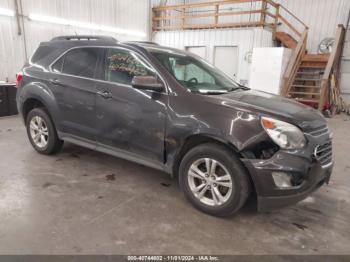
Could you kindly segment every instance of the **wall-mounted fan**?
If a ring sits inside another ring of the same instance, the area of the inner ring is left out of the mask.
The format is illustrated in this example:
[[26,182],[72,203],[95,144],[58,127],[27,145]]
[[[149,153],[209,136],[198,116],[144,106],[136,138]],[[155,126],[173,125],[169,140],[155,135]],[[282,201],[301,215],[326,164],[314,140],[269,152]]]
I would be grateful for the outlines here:
[[326,37],[328,38],[324,38],[320,43],[318,47],[318,53],[321,54],[328,54],[332,52],[332,47],[335,41],[335,39],[330,37]]

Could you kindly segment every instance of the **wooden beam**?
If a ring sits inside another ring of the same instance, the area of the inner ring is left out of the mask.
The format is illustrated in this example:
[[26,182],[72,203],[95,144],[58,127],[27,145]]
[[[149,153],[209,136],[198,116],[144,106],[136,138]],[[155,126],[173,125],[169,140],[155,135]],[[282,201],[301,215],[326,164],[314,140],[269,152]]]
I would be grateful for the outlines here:
[[267,2],[266,0],[262,0],[261,6],[263,7],[261,8],[263,12],[261,12],[260,18],[260,22],[263,23],[265,23],[266,16],[267,6]]
[[269,17],[276,19],[274,18],[278,17],[270,12],[266,11],[265,13],[267,16],[271,16]]
[[244,3],[259,2],[263,0],[222,0],[220,1],[204,2],[191,4],[171,5],[165,6],[153,7],[152,9],[156,11],[165,10],[174,10],[184,8],[188,9],[192,8],[201,7],[205,7],[218,5],[235,4],[240,3]]
[[214,21],[215,25],[218,25],[219,19],[219,4],[218,4],[216,5],[215,6],[215,12],[214,17],[215,15],[215,20]]
[[181,25],[169,26],[152,28],[156,31],[163,30],[167,31],[170,30],[183,30],[204,29],[225,28],[230,28],[251,27],[269,26],[273,25],[267,23],[263,24],[259,21],[260,22],[251,22],[231,23],[222,23],[217,25],[215,24],[188,24],[183,26]]
[[318,107],[319,111],[322,111],[324,106],[325,98],[327,90],[329,80],[332,70],[339,61],[339,57],[340,57],[345,35],[345,29],[343,25],[338,25],[338,28],[336,34],[335,41],[332,53],[331,53],[324,72],[321,83],[321,94],[319,103]]
[[291,86],[291,83],[296,73],[297,69],[301,62],[303,54],[305,53],[308,30],[306,29],[305,29],[299,41],[297,46],[293,52],[286,69],[284,75],[284,84],[281,92],[283,96],[287,96],[288,93]]
[[280,5],[271,0],[266,0],[267,3],[276,8],[278,6]]
[[304,26],[305,29],[308,29],[308,26],[296,16],[289,10],[282,5],[280,5],[281,9],[282,9],[288,13],[290,15],[297,21]]
[[263,12],[260,8],[259,10],[255,10],[239,11],[234,11],[218,13],[212,13],[202,14],[188,15],[168,16],[153,17],[153,20],[156,21],[164,20],[181,19],[190,19],[197,18],[212,17],[227,16],[236,15],[251,14],[255,14]]
[[281,21],[285,23],[292,31],[300,37],[301,37],[302,34],[288,21],[282,16],[279,13],[278,17]]

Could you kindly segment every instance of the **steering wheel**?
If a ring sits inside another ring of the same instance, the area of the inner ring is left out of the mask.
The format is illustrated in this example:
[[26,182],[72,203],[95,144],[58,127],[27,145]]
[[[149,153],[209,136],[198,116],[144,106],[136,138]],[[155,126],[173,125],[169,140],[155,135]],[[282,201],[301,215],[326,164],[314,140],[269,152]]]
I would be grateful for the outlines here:
[[190,79],[186,82],[191,83],[191,85],[195,85],[198,84],[198,79],[194,77]]

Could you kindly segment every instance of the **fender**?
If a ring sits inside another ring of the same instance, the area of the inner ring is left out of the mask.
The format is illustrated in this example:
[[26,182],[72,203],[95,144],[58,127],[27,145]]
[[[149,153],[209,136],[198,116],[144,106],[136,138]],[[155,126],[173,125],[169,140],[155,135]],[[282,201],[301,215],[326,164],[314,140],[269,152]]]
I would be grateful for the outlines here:
[[55,126],[58,131],[60,130],[61,117],[59,111],[57,103],[54,96],[52,92],[48,87],[48,86],[41,82],[31,82],[18,89],[20,90],[17,98],[17,102],[19,111],[22,115],[24,117],[23,111],[23,107],[29,99],[34,99],[39,101],[43,104],[50,115],[53,122],[54,122]]

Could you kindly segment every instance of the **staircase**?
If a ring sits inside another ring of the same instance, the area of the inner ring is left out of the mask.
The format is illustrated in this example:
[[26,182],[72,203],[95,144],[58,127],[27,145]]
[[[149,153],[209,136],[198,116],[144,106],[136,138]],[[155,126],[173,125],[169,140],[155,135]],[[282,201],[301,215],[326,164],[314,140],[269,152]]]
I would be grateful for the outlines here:
[[300,40],[296,41],[292,36],[283,32],[275,32],[275,39],[278,44],[292,49],[293,53],[286,70],[284,77],[284,88],[282,92],[283,95],[322,111],[329,108],[329,103],[326,102],[327,100],[329,85],[329,81],[331,74],[335,72],[339,60],[342,44],[344,40],[344,27],[339,25],[336,35],[336,40],[331,54],[309,54],[306,49],[307,33],[307,28],[305,31]]
[[295,49],[297,46],[297,41],[289,34],[285,32],[280,31],[275,33],[275,40],[284,46],[291,49]]
[[295,75],[293,79],[291,87],[289,90],[288,97],[292,98],[300,102],[316,108],[318,108],[321,95],[321,83],[329,57],[329,55],[325,55],[305,54],[302,58],[301,62]]

